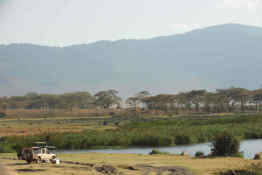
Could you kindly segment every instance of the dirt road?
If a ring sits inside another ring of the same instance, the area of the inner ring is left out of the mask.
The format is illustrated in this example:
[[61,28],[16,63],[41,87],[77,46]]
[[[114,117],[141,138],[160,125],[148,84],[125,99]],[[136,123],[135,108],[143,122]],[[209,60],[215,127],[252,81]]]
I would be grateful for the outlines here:
[[1,163],[0,161],[0,174],[3,175],[9,175],[6,169]]

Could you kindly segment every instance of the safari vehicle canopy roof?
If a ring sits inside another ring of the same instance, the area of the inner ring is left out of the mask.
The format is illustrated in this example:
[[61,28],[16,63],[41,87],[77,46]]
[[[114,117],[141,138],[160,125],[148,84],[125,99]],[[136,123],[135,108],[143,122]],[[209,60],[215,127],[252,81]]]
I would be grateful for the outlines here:
[[47,146],[47,143],[45,142],[35,142],[35,145],[37,146],[31,148],[37,148],[35,149],[40,148],[38,149],[42,148],[46,148],[51,150],[55,150],[57,148],[54,146]]
[[40,149],[40,147],[32,147],[32,149]]

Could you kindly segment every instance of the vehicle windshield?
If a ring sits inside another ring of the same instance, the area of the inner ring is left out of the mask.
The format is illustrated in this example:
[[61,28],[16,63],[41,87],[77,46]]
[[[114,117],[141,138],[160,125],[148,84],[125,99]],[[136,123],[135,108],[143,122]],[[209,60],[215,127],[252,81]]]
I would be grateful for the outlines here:
[[40,149],[33,149],[34,154],[40,154],[41,153]]

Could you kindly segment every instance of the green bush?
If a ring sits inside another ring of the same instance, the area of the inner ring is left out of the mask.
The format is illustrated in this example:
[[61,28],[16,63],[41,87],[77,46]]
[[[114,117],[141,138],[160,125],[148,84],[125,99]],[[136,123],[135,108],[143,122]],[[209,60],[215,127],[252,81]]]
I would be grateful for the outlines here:
[[254,160],[258,160],[261,159],[261,154],[255,154],[254,159]]
[[127,121],[117,129],[103,130],[87,130],[76,133],[65,132],[67,133],[53,133],[30,136],[7,137],[5,141],[13,145],[17,144],[25,146],[29,146],[36,141],[44,141],[48,140],[48,145],[54,145],[59,149],[84,149],[110,147],[145,146],[159,147],[161,146],[182,145],[189,144],[214,141],[218,132],[219,133],[224,131],[228,132],[237,137],[248,138],[262,138],[262,118],[260,113],[254,116],[241,116],[236,115],[232,116],[223,116],[198,117],[200,118],[192,117],[182,117],[180,118],[151,120],[150,118],[133,118]]
[[0,153],[13,153],[14,151],[12,148],[12,146],[6,142],[1,142],[0,145]]
[[195,153],[195,157],[204,157],[204,153],[200,151],[198,151]]
[[0,112],[0,118],[2,118],[6,116],[6,114],[2,112]]
[[212,148],[211,153],[212,151],[212,156],[234,156],[239,155],[240,142],[236,137],[229,133],[225,132],[221,134],[220,134],[215,137],[215,141],[212,144]]
[[149,154],[149,155],[153,155],[157,154],[166,155],[170,153],[166,152],[162,152],[156,149],[153,149]]

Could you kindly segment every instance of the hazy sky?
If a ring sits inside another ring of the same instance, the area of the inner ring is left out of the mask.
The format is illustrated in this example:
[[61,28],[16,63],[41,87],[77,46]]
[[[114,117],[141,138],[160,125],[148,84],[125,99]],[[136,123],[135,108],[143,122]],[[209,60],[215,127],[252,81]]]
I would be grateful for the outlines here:
[[92,42],[100,40],[113,40],[134,38],[149,38],[157,36],[174,34],[188,31],[196,28],[200,28],[212,25],[227,23],[237,23],[260,26],[262,27],[262,0],[166,0],[73,0],[0,0],[0,44],[19,43],[29,43],[60,46]]

